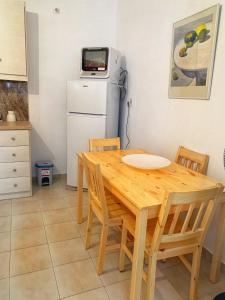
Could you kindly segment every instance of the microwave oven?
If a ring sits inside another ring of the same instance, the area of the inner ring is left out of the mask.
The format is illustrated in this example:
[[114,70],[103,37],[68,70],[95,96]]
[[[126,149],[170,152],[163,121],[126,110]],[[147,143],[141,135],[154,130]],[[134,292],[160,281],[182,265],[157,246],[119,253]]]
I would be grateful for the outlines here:
[[82,49],[81,58],[81,68],[80,77],[83,78],[109,78],[116,74],[112,74],[118,72],[120,68],[120,59],[121,57],[120,52],[112,48],[104,47],[90,47],[88,48],[84,48]]

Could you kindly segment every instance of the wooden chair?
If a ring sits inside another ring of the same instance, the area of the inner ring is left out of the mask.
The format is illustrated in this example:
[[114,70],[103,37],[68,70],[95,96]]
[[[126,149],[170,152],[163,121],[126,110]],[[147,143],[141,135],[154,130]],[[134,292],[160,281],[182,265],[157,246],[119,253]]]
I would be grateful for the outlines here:
[[89,151],[103,151],[109,149],[120,150],[120,138],[118,137],[114,138],[100,139],[90,139],[89,142]]
[[108,232],[110,227],[116,227],[122,225],[122,216],[127,213],[126,209],[122,207],[117,198],[112,195],[109,191],[105,193],[100,167],[100,165],[94,163],[89,159],[87,154],[83,154],[83,158],[86,175],[88,183],[89,201],[89,208],[87,226],[86,231],[85,244],[87,250],[91,245],[91,233],[94,213],[102,225],[101,237],[100,240],[99,253],[97,265],[97,273],[100,274],[103,272],[104,259],[106,251],[112,251],[120,248],[120,243],[115,244],[107,245]]
[[199,153],[186,148],[182,146],[180,146],[177,152],[175,162],[186,167],[187,168],[200,173],[205,174],[206,174],[208,165],[209,157],[208,155]]
[[216,230],[216,235],[214,244],[214,248],[212,260],[211,264],[210,279],[213,283],[215,283],[219,280],[220,276],[221,263],[222,261],[225,248],[225,197],[225,191],[224,191],[221,197],[221,203],[219,206],[219,213],[218,222]]
[[[158,218],[149,220],[146,238],[146,244],[145,253],[148,259],[148,267],[147,272],[143,272],[143,278],[147,283],[147,300],[153,300],[155,289],[155,279],[157,260],[162,260],[173,257],[179,256],[184,265],[191,273],[191,283],[189,299],[192,300],[196,299],[198,281],[201,255],[203,244],[207,230],[220,197],[223,190],[223,186],[219,185],[215,188],[193,192],[182,192],[169,194],[161,206]],[[123,226],[119,268],[121,272],[124,270],[125,253],[132,262],[132,253],[127,244],[127,239],[128,231],[134,238],[135,228],[135,219],[128,215],[123,217]],[[194,211],[197,211],[195,222],[190,226],[191,217]],[[188,254],[193,254],[192,263],[183,256]]]

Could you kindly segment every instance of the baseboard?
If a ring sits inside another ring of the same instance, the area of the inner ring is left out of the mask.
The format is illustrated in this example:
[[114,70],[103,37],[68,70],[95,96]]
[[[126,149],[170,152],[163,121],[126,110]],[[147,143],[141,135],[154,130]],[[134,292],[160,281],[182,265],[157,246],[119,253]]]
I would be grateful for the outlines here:
[[[74,191],[77,191],[78,189],[78,188],[74,186],[66,185],[66,189]],[[83,192],[87,192],[89,190],[87,188],[83,188]]]

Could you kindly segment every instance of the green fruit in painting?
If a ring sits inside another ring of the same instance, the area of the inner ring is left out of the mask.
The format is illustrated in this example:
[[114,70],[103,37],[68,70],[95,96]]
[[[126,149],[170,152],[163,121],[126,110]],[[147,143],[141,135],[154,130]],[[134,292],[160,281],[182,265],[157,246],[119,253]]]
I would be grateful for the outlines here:
[[199,34],[198,39],[199,37],[199,42],[201,43],[207,40],[207,38],[209,31],[206,29],[205,29],[201,30],[201,32]]
[[179,78],[178,74],[176,74],[178,73],[174,71],[172,74],[172,77],[174,81],[178,80]]
[[[192,46],[193,46],[193,44],[196,39],[197,35],[195,31],[193,30],[185,34],[184,40],[186,44],[188,44]],[[191,44],[192,42],[192,45]]]
[[187,42],[186,45],[187,48],[191,48],[192,47],[194,43],[192,42]]

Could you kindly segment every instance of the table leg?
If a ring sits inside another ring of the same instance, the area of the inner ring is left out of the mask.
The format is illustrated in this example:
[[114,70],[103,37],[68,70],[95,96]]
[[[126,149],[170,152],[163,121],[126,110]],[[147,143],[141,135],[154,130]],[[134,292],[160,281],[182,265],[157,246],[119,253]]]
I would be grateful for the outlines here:
[[83,215],[83,164],[82,159],[78,154],[78,184],[77,191],[78,195],[77,212],[77,222],[78,224],[82,223]]
[[133,258],[132,267],[131,283],[130,294],[130,300],[140,300],[141,298],[141,293],[142,279],[143,269],[144,253],[145,247],[146,233],[147,223],[148,213],[148,209],[144,209],[144,210],[139,211],[136,217],[135,239],[134,246]]
[[224,201],[221,205],[220,210],[220,214],[218,223],[216,236],[215,247],[212,259],[210,275],[210,280],[215,283],[216,282],[218,281],[220,276],[220,272],[221,264],[225,247],[225,203]]

